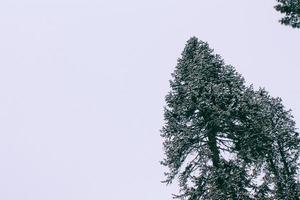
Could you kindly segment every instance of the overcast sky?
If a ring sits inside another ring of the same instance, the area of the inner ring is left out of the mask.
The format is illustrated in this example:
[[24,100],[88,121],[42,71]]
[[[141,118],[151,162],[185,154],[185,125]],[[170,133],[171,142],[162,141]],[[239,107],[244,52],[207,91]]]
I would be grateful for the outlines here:
[[1,0],[0,9],[0,199],[11,200],[171,200],[171,193],[176,191],[176,187],[167,187],[159,182],[163,179],[164,168],[158,164],[163,157],[162,144],[159,131],[163,123],[163,115],[164,97],[169,89],[169,79],[186,41],[192,36],[208,42],[215,51],[223,57],[226,63],[231,64],[246,78],[247,83],[265,87],[274,96],[282,97],[287,108],[291,108],[299,127],[300,119],[300,31],[278,24],[279,15],[273,8],[276,0],[153,0],[149,1],[133,0],[42,0]]

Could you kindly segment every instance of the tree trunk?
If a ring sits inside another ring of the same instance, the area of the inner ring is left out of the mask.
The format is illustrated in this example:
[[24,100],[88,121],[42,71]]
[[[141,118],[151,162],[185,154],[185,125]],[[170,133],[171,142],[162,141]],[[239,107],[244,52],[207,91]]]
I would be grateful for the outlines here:
[[[219,149],[217,145],[217,130],[214,128],[210,128],[208,134],[208,144],[211,154],[211,155],[213,166],[216,170],[217,171],[219,171],[222,167],[220,159],[220,153]],[[235,190],[228,185],[225,184],[225,181],[223,177],[219,176],[218,176],[216,181],[217,187],[222,192],[227,195],[229,192],[232,199],[233,200],[238,200]]]

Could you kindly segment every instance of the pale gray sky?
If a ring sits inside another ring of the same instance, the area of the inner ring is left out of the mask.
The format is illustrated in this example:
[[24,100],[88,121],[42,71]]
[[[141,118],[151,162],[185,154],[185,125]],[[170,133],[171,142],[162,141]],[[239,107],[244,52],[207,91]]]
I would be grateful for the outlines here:
[[164,97],[169,89],[168,81],[187,39],[192,35],[208,42],[225,60],[227,64],[233,64],[249,83],[265,87],[275,96],[281,96],[288,108],[292,108],[299,128],[300,114],[300,78],[300,31],[278,24],[279,15],[273,8],[276,0],[183,0],[153,0],[149,1],[129,0],[125,1],[73,0],[2,0],[0,4],[0,109],[0,199],[7,200],[160,200],[171,199],[171,193],[176,191],[176,187],[167,187],[160,183],[165,169],[159,165],[163,152],[159,130],[162,126]]

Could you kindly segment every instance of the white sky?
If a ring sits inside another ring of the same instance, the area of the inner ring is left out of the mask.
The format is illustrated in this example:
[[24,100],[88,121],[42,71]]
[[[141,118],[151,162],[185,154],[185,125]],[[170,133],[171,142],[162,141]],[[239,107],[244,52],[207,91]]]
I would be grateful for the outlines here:
[[225,60],[227,64],[233,64],[249,83],[266,87],[272,95],[282,97],[287,108],[292,108],[296,121],[300,122],[300,78],[300,30],[283,26],[278,23],[279,15],[273,8],[276,0],[226,0],[155,0],[147,1],[129,0],[125,1],[75,0],[2,0],[0,4],[0,188],[0,199],[7,200],[160,200],[171,199],[171,193],[176,191],[176,187],[167,187],[162,184],[164,168],[159,165],[163,152],[159,130],[162,126],[164,97],[169,89],[168,81],[187,39],[192,35],[208,42]]

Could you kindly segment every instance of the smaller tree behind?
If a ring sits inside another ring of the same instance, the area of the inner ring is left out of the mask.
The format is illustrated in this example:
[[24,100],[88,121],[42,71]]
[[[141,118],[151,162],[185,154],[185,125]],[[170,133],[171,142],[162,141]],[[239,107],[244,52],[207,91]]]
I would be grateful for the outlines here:
[[296,130],[295,123],[291,114],[290,110],[286,111],[280,98],[272,98],[266,91],[262,89],[258,91],[258,98],[262,105],[263,105],[262,110],[264,113],[265,129],[266,133],[270,138],[267,151],[265,153],[266,171],[270,178],[265,180],[269,185],[273,184],[275,187],[272,193],[273,199],[279,200],[283,199],[290,200],[299,200],[300,195],[299,186],[297,182],[297,172],[299,169],[297,162],[299,158],[299,151],[300,145],[299,134]]

